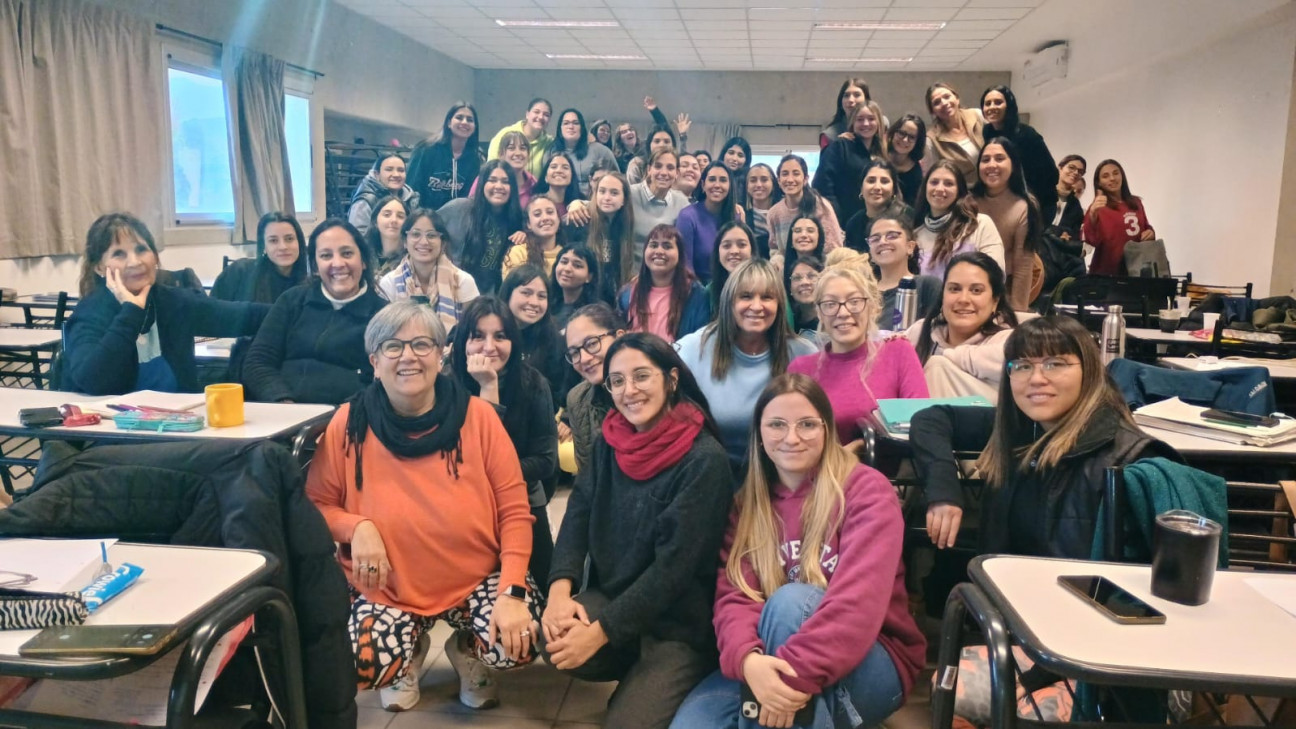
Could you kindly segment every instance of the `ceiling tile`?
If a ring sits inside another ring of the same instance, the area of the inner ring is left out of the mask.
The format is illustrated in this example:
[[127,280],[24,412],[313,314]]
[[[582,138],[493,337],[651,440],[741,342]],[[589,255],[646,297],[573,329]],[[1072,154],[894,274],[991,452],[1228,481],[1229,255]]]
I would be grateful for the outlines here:
[[1001,31],[1005,30],[1013,24],[1013,21],[1007,20],[955,20],[948,23],[945,30],[956,31]]
[[964,40],[944,40],[934,39],[926,45],[926,49],[979,49],[985,46],[986,41]]
[[928,40],[934,37],[936,33],[935,31],[909,31],[879,30],[873,34],[873,39],[880,40]]
[[969,0],[966,7],[1037,7],[1043,4],[1046,0]]
[[965,8],[955,16],[955,20],[1018,20],[1031,12],[1032,8]]
[[976,40],[989,41],[995,39],[1000,35],[1000,31],[976,31],[954,30],[945,29],[936,35],[935,39],[948,40]]
[[819,10],[812,15],[815,22],[876,22],[882,20],[887,11],[880,8],[825,8]]
[[744,9],[728,8],[721,9],[713,8],[702,8],[698,9],[688,8],[680,8],[679,13],[686,21],[716,21],[745,22],[747,18],[747,13]]
[[894,8],[886,11],[885,22],[934,22],[949,21],[955,16],[956,12],[955,8]]
[[900,8],[960,8],[965,4],[965,0],[893,0],[892,7]]

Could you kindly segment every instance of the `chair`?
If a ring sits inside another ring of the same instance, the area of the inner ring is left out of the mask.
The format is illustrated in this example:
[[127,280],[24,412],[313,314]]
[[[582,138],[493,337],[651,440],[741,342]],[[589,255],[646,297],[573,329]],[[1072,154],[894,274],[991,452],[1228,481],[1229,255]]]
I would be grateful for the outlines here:
[[[1140,314],[1140,327],[1150,328],[1152,318],[1160,309],[1165,308],[1172,302],[1179,289],[1179,283],[1173,278],[1120,277],[1097,275],[1086,275],[1075,278],[1060,294],[1058,303],[1076,305],[1076,318],[1095,332],[1101,325],[1105,307],[1114,304],[1121,305],[1126,312]],[[1099,306],[1097,314],[1086,319],[1086,306]],[[1052,313],[1051,309],[1045,313]]]
[[1196,306],[1207,296],[1211,294],[1219,294],[1225,296],[1243,297],[1249,300],[1253,297],[1253,283],[1249,282],[1242,284],[1231,285],[1219,284],[1206,284],[1193,281],[1192,274],[1188,273],[1181,283],[1179,295],[1189,297],[1192,306]]
[[69,307],[69,294],[65,291],[59,291],[54,305],[54,313],[51,315],[35,314],[35,304],[22,304],[25,328],[44,328],[61,329],[67,315]]

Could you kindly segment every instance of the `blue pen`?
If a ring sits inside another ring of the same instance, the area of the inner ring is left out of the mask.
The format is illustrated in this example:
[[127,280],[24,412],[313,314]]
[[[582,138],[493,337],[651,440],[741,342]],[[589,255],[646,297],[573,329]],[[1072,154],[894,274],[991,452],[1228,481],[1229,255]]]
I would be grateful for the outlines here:
[[98,577],[101,577],[112,574],[114,571],[107,558],[106,542],[100,541],[102,562],[98,573]]

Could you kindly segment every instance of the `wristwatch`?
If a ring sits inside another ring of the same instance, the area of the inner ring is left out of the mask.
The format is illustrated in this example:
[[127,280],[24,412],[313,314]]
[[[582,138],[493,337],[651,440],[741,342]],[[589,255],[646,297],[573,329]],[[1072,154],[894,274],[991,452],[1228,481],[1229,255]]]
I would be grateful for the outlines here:
[[525,587],[514,585],[510,585],[502,588],[502,594],[520,600],[525,600],[527,596],[527,591]]

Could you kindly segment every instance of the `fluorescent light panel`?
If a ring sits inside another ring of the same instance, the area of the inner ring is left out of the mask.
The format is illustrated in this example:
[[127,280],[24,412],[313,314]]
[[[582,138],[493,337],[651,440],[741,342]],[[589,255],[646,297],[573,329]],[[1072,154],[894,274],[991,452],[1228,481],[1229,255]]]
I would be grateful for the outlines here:
[[848,63],[852,64],[873,63],[907,63],[913,61],[913,57],[901,57],[847,58],[823,57],[811,57],[805,59],[806,62],[817,63]]
[[545,53],[546,57],[551,60],[606,60],[629,61],[642,61],[647,60],[647,57],[642,55],[610,55],[588,54],[555,54]]
[[502,27],[558,28],[615,28],[620,27],[618,21],[591,21],[569,20],[514,20],[496,19],[495,23]]
[[898,31],[932,31],[941,30],[946,26],[946,22],[824,22],[813,25],[815,30],[872,30],[885,31],[889,30]]

